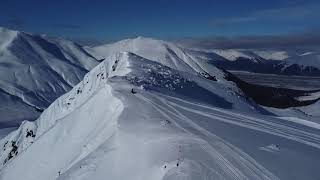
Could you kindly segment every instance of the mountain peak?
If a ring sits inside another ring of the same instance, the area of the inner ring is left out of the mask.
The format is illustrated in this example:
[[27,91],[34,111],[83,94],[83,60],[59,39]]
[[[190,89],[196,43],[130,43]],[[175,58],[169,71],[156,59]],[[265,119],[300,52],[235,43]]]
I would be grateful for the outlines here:
[[8,46],[13,40],[14,39],[16,38],[19,32],[14,30],[10,30],[2,27],[0,27],[0,50],[1,50]]

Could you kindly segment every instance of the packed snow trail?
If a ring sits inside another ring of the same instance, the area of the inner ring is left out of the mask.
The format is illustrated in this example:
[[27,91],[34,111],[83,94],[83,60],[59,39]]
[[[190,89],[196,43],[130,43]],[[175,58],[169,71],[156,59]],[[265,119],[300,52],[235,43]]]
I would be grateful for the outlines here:
[[[161,99],[156,96],[151,95],[152,99],[147,98],[139,95],[140,98],[150,104],[165,117],[169,119],[177,126],[187,133],[193,135],[200,136],[200,138],[205,140],[209,143],[202,148],[209,153],[212,157],[213,161],[217,163],[217,166],[221,166],[222,171],[224,171],[223,176],[225,178],[230,176],[231,179],[264,179],[264,177],[268,177],[272,179],[278,179],[265,169],[246,154],[239,149],[224,141],[217,136],[209,132],[204,128],[200,126],[192,120],[187,117],[181,113],[177,109],[170,105],[172,103],[166,99]],[[158,105],[156,100],[157,98],[160,102]],[[204,114],[200,112],[199,115],[206,115]],[[240,165],[236,168],[235,164]]]
[[[186,111],[213,119],[232,124],[268,133],[286,138],[302,143],[315,147],[320,149],[320,136],[318,130],[314,128],[308,128],[299,124],[289,123],[284,122],[277,118],[264,116],[251,117],[250,115],[244,115],[240,113],[231,112],[226,110],[221,109],[197,104],[180,99],[164,95],[158,95],[153,97],[156,98],[163,104],[157,106],[163,108],[165,105],[169,107],[164,109],[172,109],[172,111],[168,111],[173,115],[180,114],[178,109],[182,109]],[[196,107],[208,109],[203,114],[203,110],[195,110],[199,108],[190,108],[187,106],[182,106],[181,103],[190,104]],[[164,101],[161,97],[167,97]],[[174,101],[180,101],[178,103]]]
[[[180,128],[198,132],[193,134],[199,135],[203,139],[214,144],[220,141],[228,146],[233,146],[227,141],[230,140],[240,148],[232,148],[236,153],[224,154],[224,157],[232,156],[239,157],[244,161],[251,162],[250,165],[254,167],[255,161],[259,162],[257,166],[258,168],[260,163],[270,170],[274,170],[281,179],[299,179],[303,178],[310,179],[317,179],[320,175],[312,164],[318,164],[317,160],[320,156],[320,134],[319,130],[302,125],[280,120],[276,118],[254,114],[248,114],[244,115],[239,112],[233,112],[214,107],[197,102],[184,100],[180,98],[168,96],[163,94],[151,93],[141,93],[138,97],[149,103],[169,118],[176,120],[173,124],[178,124]],[[270,163],[268,159],[269,155],[261,155],[260,150],[272,143],[279,144],[279,149],[279,156],[278,161]],[[295,172],[289,174],[280,169],[286,169],[288,170],[298,168]],[[223,149],[221,144],[218,143],[222,152],[220,153],[230,152],[227,147]],[[241,153],[241,150],[245,150],[249,155]],[[236,131],[240,131],[237,136],[233,135]],[[222,130],[218,128],[221,124],[224,128]],[[254,160],[249,157],[253,154]],[[246,139],[246,133],[250,135]],[[235,149],[241,149],[239,152]]]

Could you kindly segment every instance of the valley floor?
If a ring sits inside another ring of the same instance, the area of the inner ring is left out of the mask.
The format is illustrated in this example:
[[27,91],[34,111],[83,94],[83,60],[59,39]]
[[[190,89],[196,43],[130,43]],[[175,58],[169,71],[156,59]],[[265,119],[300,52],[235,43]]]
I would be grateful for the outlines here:
[[304,90],[316,90],[320,89],[320,77],[300,76],[288,76],[284,75],[268,74],[255,73],[243,71],[229,71],[231,72],[238,77],[243,80],[249,83],[268,86],[283,88],[295,89]]

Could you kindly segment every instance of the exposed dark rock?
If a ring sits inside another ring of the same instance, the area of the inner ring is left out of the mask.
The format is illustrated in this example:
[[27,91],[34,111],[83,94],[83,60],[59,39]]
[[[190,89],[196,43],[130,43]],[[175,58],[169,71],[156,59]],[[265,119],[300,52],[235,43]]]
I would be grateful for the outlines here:
[[310,91],[298,90],[282,88],[278,88],[259,85],[251,84],[241,80],[237,77],[227,71],[222,69],[224,71],[226,80],[234,82],[247,96],[253,100],[258,104],[265,106],[272,107],[281,108],[296,107],[309,105],[314,103],[320,99],[320,98],[312,100],[308,100],[302,101],[297,100],[297,97],[303,96],[309,93],[318,92],[319,90]]

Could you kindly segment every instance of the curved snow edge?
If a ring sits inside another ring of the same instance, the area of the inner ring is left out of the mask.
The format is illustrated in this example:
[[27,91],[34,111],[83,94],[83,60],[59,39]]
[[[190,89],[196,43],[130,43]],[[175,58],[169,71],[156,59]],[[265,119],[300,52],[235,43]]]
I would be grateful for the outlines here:
[[[129,59],[130,53],[123,52],[111,56],[97,66],[85,75],[84,79],[71,90],[67,93],[63,95],[53,102],[41,115],[35,122],[24,121],[20,126],[18,130],[12,132],[4,138],[0,140],[0,147],[4,147],[0,151],[0,168],[2,169],[8,162],[26,150],[27,148],[57,125],[59,121],[70,114],[88,101],[94,96],[99,93],[100,90],[104,89],[108,91],[106,94],[111,96],[115,99],[119,100],[120,106],[121,112],[123,109],[123,105],[120,99],[112,95],[112,88],[107,82],[109,78],[116,76],[124,76],[130,72],[129,66],[130,66],[128,59]],[[83,157],[85,155],[81,155],[79,158]],[[101,136],[97,133],[98,138]]]

